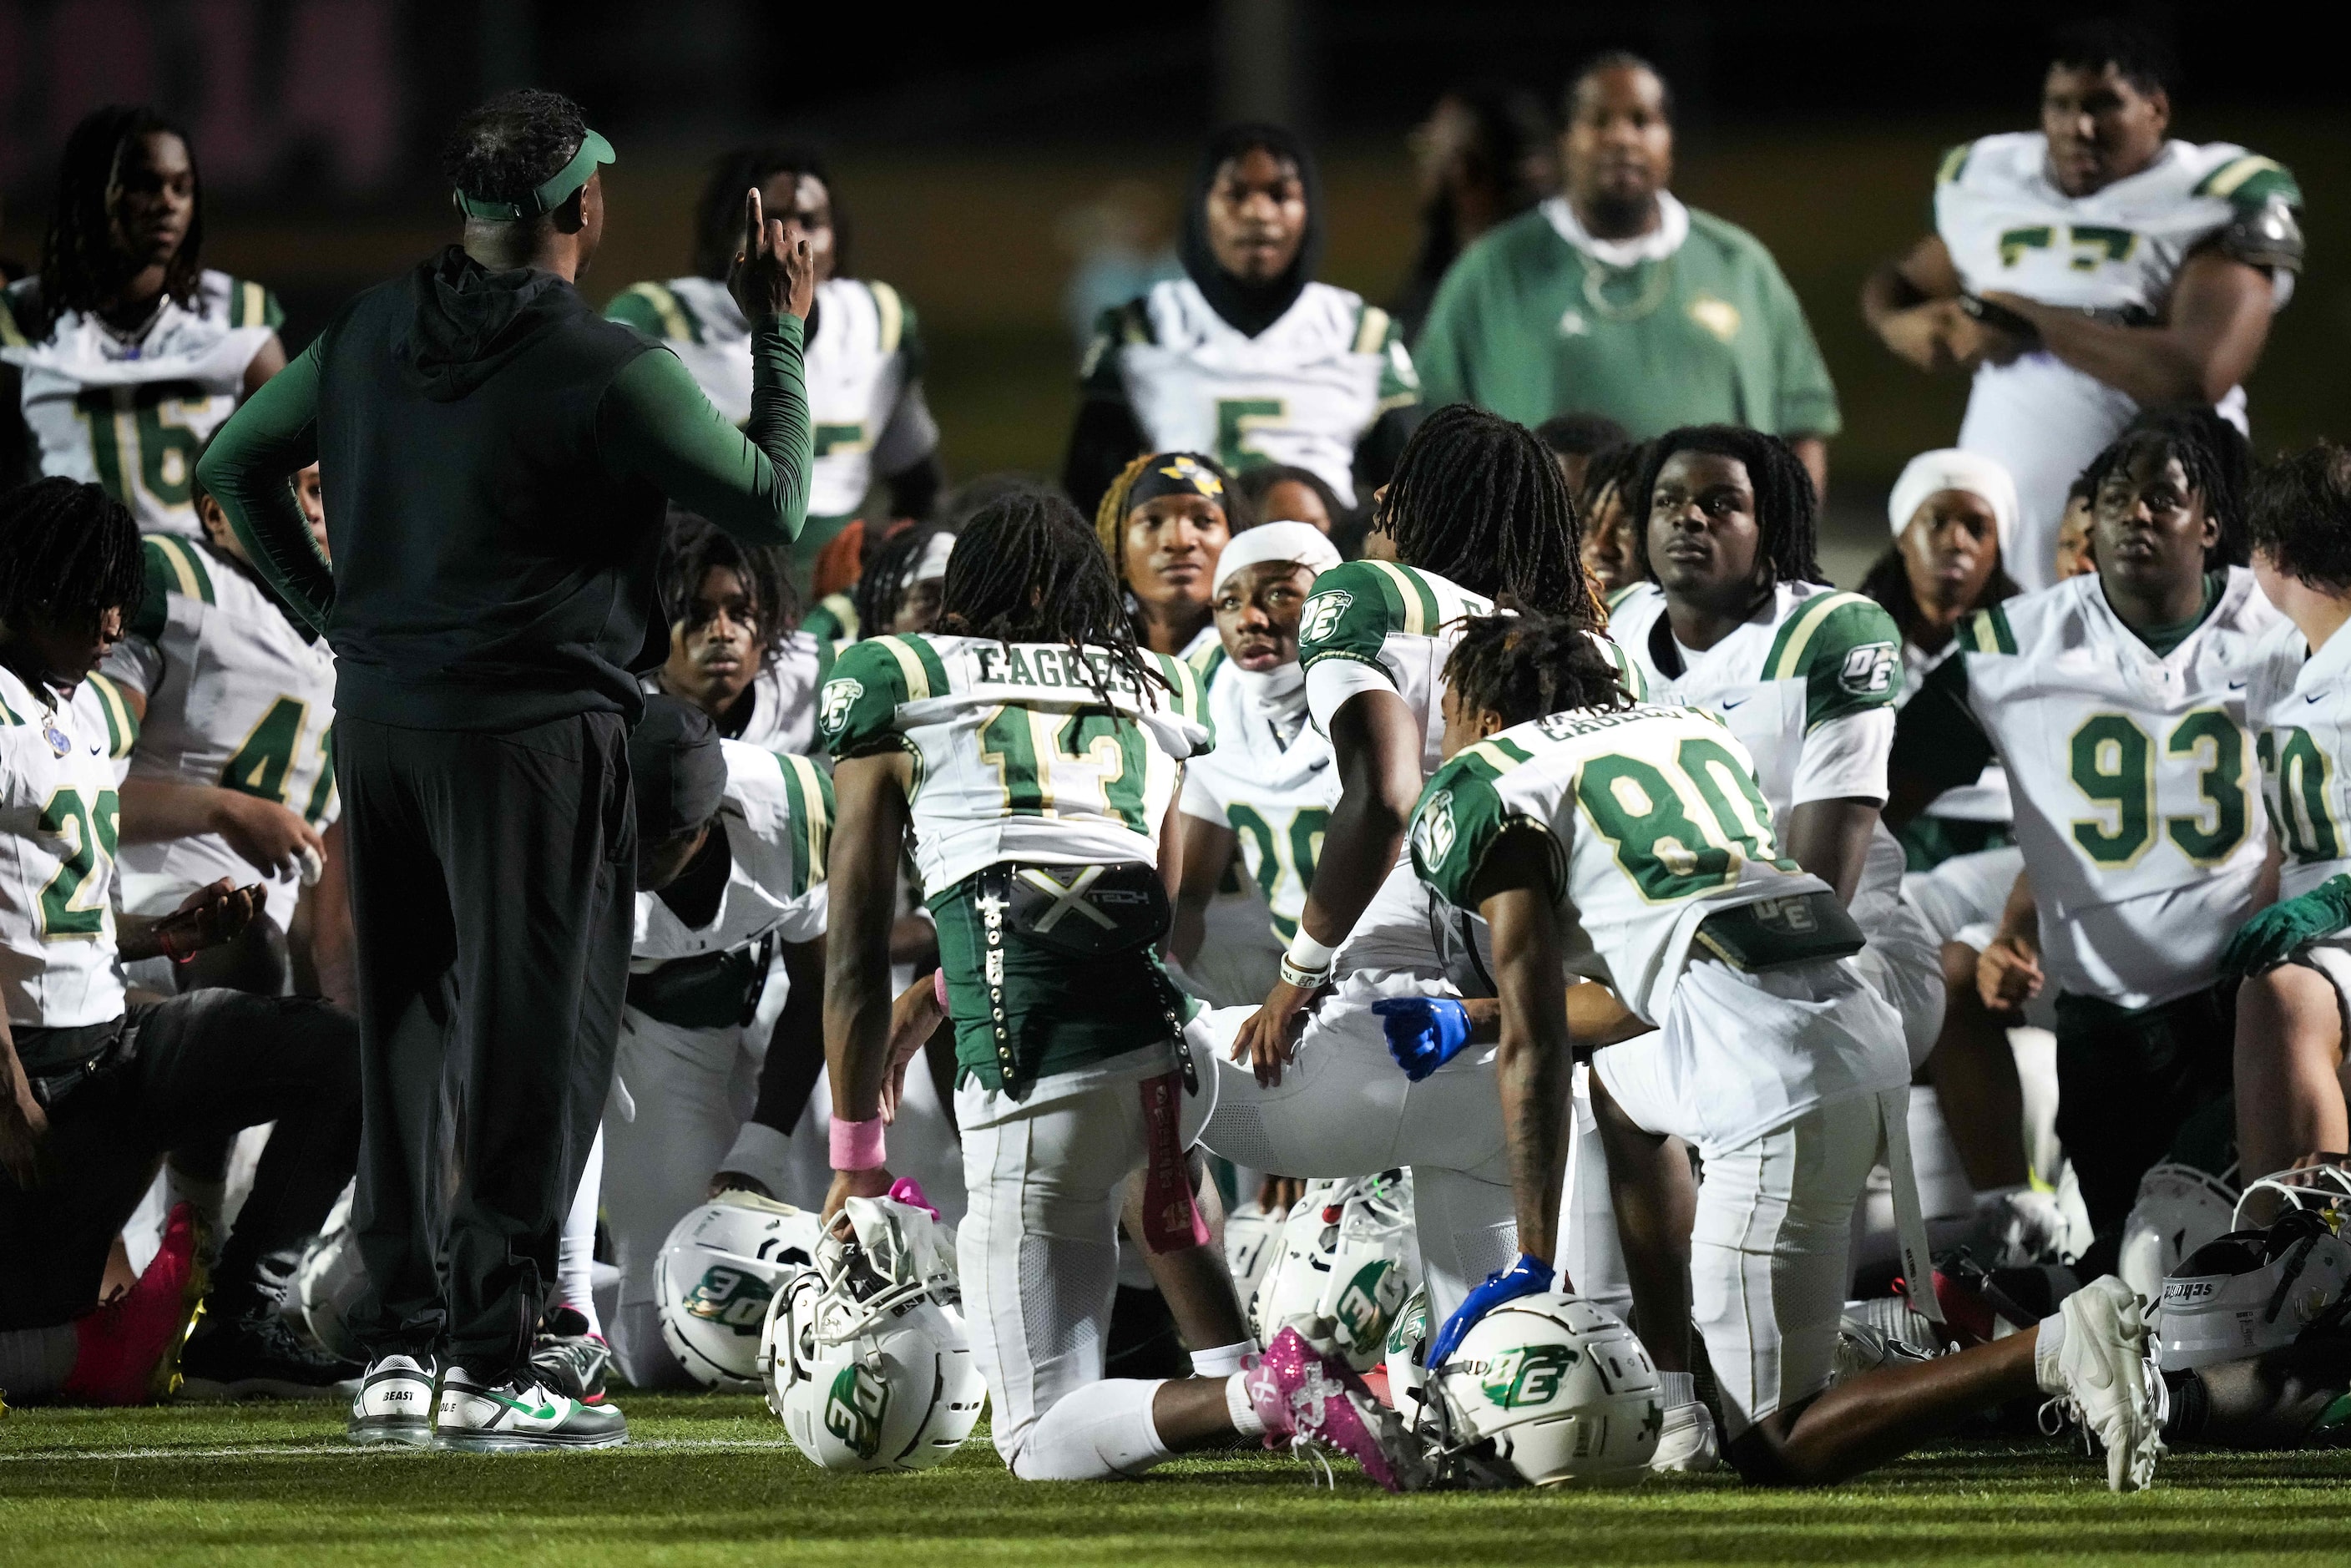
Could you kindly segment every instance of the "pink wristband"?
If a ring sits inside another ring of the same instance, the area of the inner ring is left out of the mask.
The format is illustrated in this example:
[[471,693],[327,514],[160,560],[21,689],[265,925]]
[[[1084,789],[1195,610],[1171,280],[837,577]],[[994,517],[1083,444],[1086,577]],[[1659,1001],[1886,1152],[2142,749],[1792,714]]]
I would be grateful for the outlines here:
[[934,994],[938,1006],[944,1011],[949,1009],[949,1003],[947,984],[943,967],[933,970],[934,987]]
[[837,1171],[868,1170],[885,1165],[884,1122],[878,1116],[862,1121],[847,1121],[836,1117],[830,1123],[830,1151],[831,1166]]

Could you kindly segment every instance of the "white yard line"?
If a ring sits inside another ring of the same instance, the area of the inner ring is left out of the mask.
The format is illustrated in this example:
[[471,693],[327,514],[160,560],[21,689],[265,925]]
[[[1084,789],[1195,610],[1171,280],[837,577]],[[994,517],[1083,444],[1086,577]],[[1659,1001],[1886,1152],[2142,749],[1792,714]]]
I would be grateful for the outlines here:
[[[206,1448],[154,1447],[84,1449],[66,1447],[0,1453],[0,1463],[237,1458],[283,1459],[397,1458],[424,1454],[432,1451],[387,1446],[255,1444]],[[726,1439],[657,1438],[633,1440],[623,1447],[629,1451],[764,1451],[792,1448],[789,1437],[769,1439],[730,1438]]]

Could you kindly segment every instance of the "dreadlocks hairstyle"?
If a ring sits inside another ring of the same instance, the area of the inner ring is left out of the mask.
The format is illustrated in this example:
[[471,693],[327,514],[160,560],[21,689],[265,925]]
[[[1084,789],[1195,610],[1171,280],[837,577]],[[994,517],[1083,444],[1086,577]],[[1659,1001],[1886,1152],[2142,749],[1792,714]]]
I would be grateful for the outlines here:
[[851,591],[859,625],[864,636],[882,635],[889,630],[912,583],[912,574],[931,541],[941,534],[953,534],[954,530],[937,525],[908,527],[887,538],[866,558],[859,579]]
[[1627,497],[1633,518],[1635,557],[1643,577],[1655,580],[1648,541],[1654,489],[1664,466],[1679,451],[1695,451],[1736,458],[1743,464],[1755,496],[1760,561],[1765,583],[1828,581],[1817,560],[1817,497],[1809,473],[1785,440],[1744,427],[1720,424],[1679,427],[1648,444],[1646,458]]
[[1618,674],[1587,630],[1564,618],[1536,615],[1499,615],[1466,620],[1462,638],[1449,655],[1443,673],[1463,711],[1492,713],[1513,726],[1555,713],[1579,709],[1612,710],[1633,706]]
[[2121,435],[2098,454],[2081,476],[2093,504],[2107,478],[2147,455],[2179,460],[2189,487],[2201,498],[2206,515],[2218,522],[2218,537],[2204,557],[2207,570],[2248,564],[2251,556],[2246,526],[2246,495],[2252,465],[2249,443],[2231,424],[2210,409],[2185,406],[2147,411],[2136,418]]
[[[960,534],[943,586],[941,629],[952,634],[1102,649],[1142,692],[1150,682],[1172,691],[1165,677],[1139,648],[1111,566],[1073,506],[1057,492],[1020,491],[1002,497],[976,513]],[[1110,702],[1108,687],[1097,678],[1095,693]]]
[[107,609],[133,610],[146,589],[141,538],[130,512],[99,486],[51,476],[0,496],[0,627],[14,632],[34,620],[67,628],[97,622]]
[[754,602],[762,669],[773,661],[799,621],[801,609],[779,550],[745,546],[698,515],[672,507],[657,581],[665,620],[672,624],[689,620],[692,604],[706,574],[715,569],[735,572],[742,581]]
[[1143,453],[1123,467],[1104,493],[1095,513],[1094,532],[1122,591],[1129,586],[1123,552],[1123,538],[1132,492],[1153,461],[1186,457],[1215,475],[1224,486],[1221,503],[1229,533],[1238,534],[1256,521],[1247,511],[1247,498],[1231,476],[1216,459],[1196,452]]
[[696,276],[714,280],[726,278],[743,237],[745,193],[785,173],[817,179],[824,184],[831,202],[834,241],[834,277],[847,277],[848,226],[832,178],[822,157],[811,150],[797,146],[759,146],[734,149],[716,161],[695,207],[692,266]]
[[444,180],[456,190],[486,201],[529,203],[537,188],[560,172],[580,149],[588,129],[581,106],[559,94],[528,88],[501,93],[463,117],[441,150],[441,168]]
[[2249,490],[2246,532],[2252,546],[2267,556],[2281,572],[2338,595],[2351,591],[2351,449],[2323,440],[2301,453],[2280,457],[2260,468]]
[[1377,510],[1377,528],[1391,538],[1399,559],[1520,611],[1566,617],[1579,626],[1598,627],[1605,619],[1580,559],[1582,525],[1552,452],[1528,428],[1467,404],[1452,404],[1430,413],[1406,443]]
[[1585,465],[1582,486],[1573,498],[1580,519],[1588,519],[1612,486],[1623,489],[1635,483],[1647,455],[1646,444],[1627,442],[1602,447],[1590,455]]
[[192,140],[176,125],[143,107],[109,106],[88,114],[69,134],[60,161],[53,216],[44,239],[39,271],[39,329],[43,336],[65,311],[93,312],[124,280],[125,266],[116,246],[115,219],[125,164],[147,135],[166,134],[178,138],[186,149],[194,180],[194,207],[184,239],[165,268],[163,293],[184,308],[193,308],[201,281],[203,229],[202,181]]

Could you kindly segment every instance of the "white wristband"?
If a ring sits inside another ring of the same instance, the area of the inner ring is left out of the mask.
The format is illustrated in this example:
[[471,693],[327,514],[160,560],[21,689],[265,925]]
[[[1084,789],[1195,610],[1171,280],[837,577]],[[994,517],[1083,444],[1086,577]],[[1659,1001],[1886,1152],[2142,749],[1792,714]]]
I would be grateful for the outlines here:
[[1287,956],[1292,965],[1302,971],[1314,972],[1327,971],[1332,967],[1337,949],[1315,940],[1307,932],[1301,924],[1287,947]]

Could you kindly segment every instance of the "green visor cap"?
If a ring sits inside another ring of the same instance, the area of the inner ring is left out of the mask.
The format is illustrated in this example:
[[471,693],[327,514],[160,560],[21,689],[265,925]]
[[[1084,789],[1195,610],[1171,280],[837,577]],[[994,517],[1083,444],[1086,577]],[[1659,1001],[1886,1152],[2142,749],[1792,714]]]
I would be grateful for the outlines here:
[[618,162],[611,144],[600,133],[588,129],[575,155],[559,172],[535,189],[528,202],[492,201],[475,197],[460,191],[455,193],[460,211],[470,217],[497,220],[517,220],[553,211],[586,184],[599,165]]

